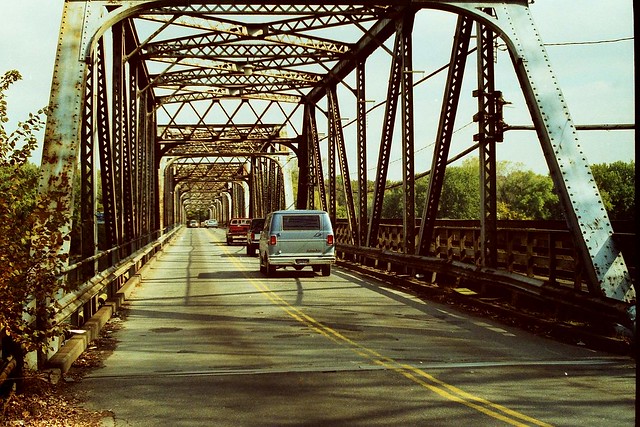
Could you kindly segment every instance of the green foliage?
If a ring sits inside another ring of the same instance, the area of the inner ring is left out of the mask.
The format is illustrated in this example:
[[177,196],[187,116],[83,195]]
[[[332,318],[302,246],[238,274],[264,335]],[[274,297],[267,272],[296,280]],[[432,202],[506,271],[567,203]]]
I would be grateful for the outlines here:
[[478,219],[480,216],[480,197],[479,164],[478,159],[470,158],[465,160],[461,166],[447,168],[445,175],[441,194],[438,214],[440,218],[461,219]]
[[530,170],[524,170],[521,165],[515,165],[504,161],[499,166],[497,181],[498,219],[517,219],[540,220],[557,219],[560,211],[558,195],[554,192],[553,182],[549,176],[537,174]]
[[[554,190],[553,182],[549,176],[540,175],[528,170],[523,170],[522,165],[508,162],[500,162],[497,166],[497,179],[496,186],[498,219],[530,219],[545,220],[562,218],[558,197]],[[479,160],[475,158],[468,158],[460,165],[447,167],[440,198],[438,217],[453,219],[479,219],[481,206],[480,191]],[[404,190],[401,183],[389,182],[385,194],[382,211],[382,218],[401,219],[403,214],[403,196]],[[421,218],[428,190],[429,178],[427,176],[415,182],[415,200],[416,218]]]
[[402,182],[398,186],[397,183],[389,182],[391,188],[385,192],[381,214],[382,218],[398,219],[403,217],[404,203]]
[[601,195],[605,207],[611,220],[626,220],[635,219],[635,162],[626,162],[618,161],[610,164],[595,164],[591,166],[591,169]]
[[17,71],[10,71],[0,78],[0,192],[0,266],[0,325],[25,351],[46,350],[51,339],[61,333],[61,325],[55,325],[53,321],[56,311],[54,295],[64,288],[57,276],[67,258],[59,250],[66,238],[60,230],[67,221],[62,213],[50,211],[49,207],[57,198],[53,195],[36,195],[39,173],[38,168],[27,161],[38,142],[36,134],[44,127],[43,110],[29,116],[27,120],[18,124],[14,131],[6,132],[5,125],[8,121],[5,93],[13,83],[22,78]]
[[[496,189],[497,195],[497,219],[512,220],[559,220],[563,218],[562,208],[551,177],[526,170],[522,164],[503,161],[497,165]],[[468,158],[460,165],[447,167],[440,199],[438,218],[461,219],[480,219],[480,193],[479,162],[478,158]],[[635,218],[635,163],[618,161],[610,164],[594,164],[591,168],[605,206],[612,220],[627,220]],[[404,190],[402,183],[389,181],[386,187],[381,216],[387,219],[401,219],[403,215],[403,200]],[[416,218],[421,218],[428,190],[429,178],[427,176],[415,182],[415,200]],[[337,180],[339,190],[337,194],[337,213],[339,218],[346,218],[345,201],[339,176]],[[370,180],[368,190],[370,211],[374,184]],[[358,182],[352,181],[352,188],[356,191]]]

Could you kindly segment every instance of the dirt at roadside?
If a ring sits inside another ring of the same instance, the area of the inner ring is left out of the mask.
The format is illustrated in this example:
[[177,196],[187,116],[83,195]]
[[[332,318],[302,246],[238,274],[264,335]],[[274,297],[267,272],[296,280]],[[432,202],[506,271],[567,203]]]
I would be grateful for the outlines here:
[[13,392],[6,396],[0,397],[0,426],[6,426],[73,427],[78,426],[97,427],[102,426],[105,418],[113,418],[113,414],[108,411],[89,411],[84,406],[85,398],[75,387],[82,378],[94,369],[102,367],[106,358],[116,349],[117,341],[112,334],[122,327],[124,310],[112,318],[102,330],[99,337],[91,343],[89,347],[74,363],[69,371],[60,378],[44,373],[27,373],[23,383],[23,390],[20,394]]

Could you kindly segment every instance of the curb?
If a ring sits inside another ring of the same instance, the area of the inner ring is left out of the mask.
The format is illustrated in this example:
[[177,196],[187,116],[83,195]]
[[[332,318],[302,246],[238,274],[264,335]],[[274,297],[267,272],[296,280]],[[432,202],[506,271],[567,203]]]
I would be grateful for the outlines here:
[[113,315],[124,303],[129,298],[132,291],[141,281],[141,275],[139,271],[133,276],[118,290],[114,296],[104,303],[102,307],[88,320],[82,325],[82,329],[74,330],[72,336],[68,338],[58,352],[47,362],[47,371],[56,370],[63,374],[69,371],[72,365],[87,348],[91,342],[99,336],[100,331]]

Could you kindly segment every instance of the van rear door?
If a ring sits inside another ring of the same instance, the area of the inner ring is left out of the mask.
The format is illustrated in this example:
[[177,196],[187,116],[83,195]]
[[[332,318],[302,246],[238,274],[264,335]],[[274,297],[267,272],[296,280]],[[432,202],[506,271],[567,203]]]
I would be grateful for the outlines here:
[[326,244],[327,236],[330,232],[323,222],[324,219],[321,214],[314,213],[312,214],[286,214],[281,216],[281,231],[278,237],[278,244],[288,255],[303,256],[321,255],[327,252],[331,248]]

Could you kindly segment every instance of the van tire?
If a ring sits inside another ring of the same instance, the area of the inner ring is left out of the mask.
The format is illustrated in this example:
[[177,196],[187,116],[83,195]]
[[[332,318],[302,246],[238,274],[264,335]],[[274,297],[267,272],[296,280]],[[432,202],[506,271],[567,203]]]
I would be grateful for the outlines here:
[[331,272],[331,265],[329,264],[322,266],[322,276],[330,276]]
[[267,259],[266,264],[266,273],[267,277],[271,277],[275,274],[276,268],[275,266],[270,265],[270,264]]

